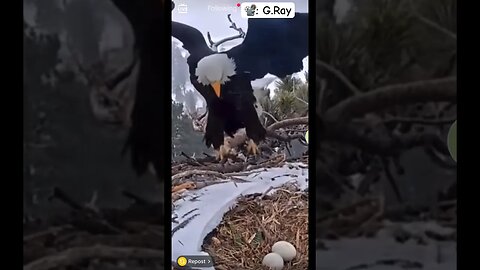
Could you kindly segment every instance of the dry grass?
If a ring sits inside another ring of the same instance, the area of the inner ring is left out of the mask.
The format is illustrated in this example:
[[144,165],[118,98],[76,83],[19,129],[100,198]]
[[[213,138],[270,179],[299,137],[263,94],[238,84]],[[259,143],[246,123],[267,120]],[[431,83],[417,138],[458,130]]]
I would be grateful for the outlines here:
[[284,269],[308,269],[308,195],[291,186],[284,186],[271,195],[258,194],[241,198],[236,207],[226,213],[223,220],[216,230],[210,234],[204,242],[203,249],[211,255],[215,262],[215,268],[219,270],[238,269],[266,269],[262,264],[263,257],[270,252],[273,244],[278,241],[283,240],[291,243],[297,248],[297,258],[286,264]]

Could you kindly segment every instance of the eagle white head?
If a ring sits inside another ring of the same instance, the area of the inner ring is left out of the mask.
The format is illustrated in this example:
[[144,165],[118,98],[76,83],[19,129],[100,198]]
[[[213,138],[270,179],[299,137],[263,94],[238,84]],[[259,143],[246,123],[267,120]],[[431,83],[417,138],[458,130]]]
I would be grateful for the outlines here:
[[213,88],[217,97],[220,97],[221,91],[221,86],[231,79],[228,78],[236,74],[236,67],[235,63],[233,59],[229,58],[227,54],[219,53],[221,54],[214,54],[207,56],[203,58],[198,62],[197,67],[195,73],[198,82],[204,85],[212,85]]

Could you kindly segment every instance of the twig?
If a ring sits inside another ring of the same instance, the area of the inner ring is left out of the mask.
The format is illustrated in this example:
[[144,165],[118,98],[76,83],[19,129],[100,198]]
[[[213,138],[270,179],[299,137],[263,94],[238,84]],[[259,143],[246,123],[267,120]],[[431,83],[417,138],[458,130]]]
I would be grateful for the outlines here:
[[82,205],[76,202],[71,198],[64,192],[60,189],[58,187],[54,187],[53,190],[53,194],[51,195],[49,199],[51,200],[51,199],[55,198],[61,201],[72,208],[72,209],[77,210],[79,211],[83,209]]
[[87,203],[86,202],[85,207],[90,209],[96,212],[99,212],[97,205],[98,195],[98,190],[94,190],[92,194],[92,196],[91,200]]
[[162,250],[157,250],[144,248],[124,247],[112,247],[101,245],[96,245],[92,247],[77,247],[66,250],[54,255],[48,256],[30,263],[23,268],[23,270],[47,270],[74,265],[82,261],[95,258],[106,259],[159,259],[163,261],[164,257]]
[[202,170],[187,170],[189,171],[185,171],[172,176],[172,183],[176,183],[177,180],[183,178],[188,177],[194,175],[212,175],[218,177],[222,179],[226,179],[226,176],[225,178],[224,174],[214,171]]
[[300,98],[295,95],[294,96],[295,98],[308,106],[310,104],[304,100]]
[[242,38],[241,34],[225,38],[220,40],[220,41],[216,42],[211,46],[214,48],[218,48],[218,46],[228,41],[235,40],[235,39]]
[[247,176],[257,172],[260,169],[256,168],[258,169],[251,169],[244,171],[241,172],[227,173],[223,175],[227,176]]
[[122,193],[122,195],[128,198],[133,200],[136,203],[142,205],[148,205],[152,203],[147,200],[142,198],[137,195],[136,195],[129,191],[125,190],[123,190]]
[[414,5],[412,1],[409,1],[410,6],[415,18],[416,18],[423,23],[428,26],[442,33],[456,41],[457,39],[457,35],[451,31],[443,27],[429,19],[426,18],[419,13]]
[[[354,95],[357,95],[362,94],[362,91],[359,90],[343,73],[332,66],[318,59],[316,61],[317,69],[321,70],[325,70],[336,76]],[[317,80],[320,81],[321,79],[317,74]]]
[[308,117],[300,117],[298,118],[288,119],[277,122],[267,127],[267,130],[273,131],[277,129],[295,125],[308,125]]
[[271,186],[264,192],[263,192],[259,198],[260,200],[264,200],[263,199],[271,190],[273,190],[273,186]]
[[187,219],[183,221],[178,225],[174,228],[172,230],[171,234],[172,236],[179,230],[183,228],[192,220],[196,217],[200,215],[199,214],[195,214],[193,215]]
[[192,164],[193,162],[192,166],[193,165],[201,166],[206,164],[203,164],[194,158],[189,156],[182,151],[181,154],[183,156],[187,158],[187,160],[191,162]]
[[242,29],[243,28],[238,28],[231,18],[231,14],[228,14],[227,17],[229,21],[231,24],[230,28],[234,29],[234,30],[238,31],[242,38],[244,38],[246,34],[245,33]]
[[271,117],[274,122],[279,122],[273,115],[266,111],[262,111],[262,113]]
[[207,153],[203,152],[203,155],[207,156],[205,157],[208,158],[213,158],[215,157]]
[[415,14],[415,17],[425,24],[445,34],[449,37],[456,41],[457,39],[457,35],[454,33],[432,21],[418,14]]
[[209,32],[207,32],[207,37],[211,48],[217,48],[222,44],[228,41],[234,40],[240,38],[245,38],[246,35],[242,28],[238,28],[231,18],[231,14],[227,14],[227,17],[232,26],[228,26],[240,33],[237,35],[225,38],[222,39],[214,43]]
[[195,183],[191,182],[192,181],[188,181],[179,185],[172,186],[172,191],[171,189],[172,194],[175,193],[180,193],[181,190],[182,192],[189,189],[193,189],[197,187],[196,186]]
[[211,47],[213,47],[215,43],[215,41],[214,43],[211,37],[210,32],[207,32],[207,38],[209,42]]

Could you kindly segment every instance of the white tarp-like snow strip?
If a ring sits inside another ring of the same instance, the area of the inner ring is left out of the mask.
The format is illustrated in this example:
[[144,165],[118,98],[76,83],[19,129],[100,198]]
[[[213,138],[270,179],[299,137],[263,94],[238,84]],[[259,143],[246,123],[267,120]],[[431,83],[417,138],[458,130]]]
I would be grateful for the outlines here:
[[[297,163],[290,163],[282,167],[258,170],[254,171],[248,176],[238,176],[236,177],[248,181],[239,183],[227,182],[208,186],[199,190],[189,191],[184,198],[177,200],[174,204],[174,209],[172,213],[172,230],[176,232],[172,236],[172,261],[175,262],[178,257],[182,255],[205,255],[201,247],[206,236],[219,225],[225,213],[229,211],[236,203],[237,199],[243,195],[266,192],[269,188],[274,187],[269,193],[274,193],[276,188],[288,183],[294,184],[302,190],[308,189],[308,169],[305,164]],[[176,229],[183,222],[187,223],[184,227]]]

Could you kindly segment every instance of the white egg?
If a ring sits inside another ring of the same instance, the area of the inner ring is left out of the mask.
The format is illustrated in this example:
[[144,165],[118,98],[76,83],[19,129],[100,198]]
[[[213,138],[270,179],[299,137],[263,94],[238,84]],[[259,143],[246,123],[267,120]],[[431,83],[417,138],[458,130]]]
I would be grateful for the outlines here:
[[285,261],[290,261],[296,257],[296,250],[294,246],[290,243],[285,241],[277,241],[272,247],[272,252],[279,254],[283,259]]
[[279,254],[273,253],[268,253],[264,258],[262,262],[262,264],[274,270],[279,270],[283,269],[284,266],[284,262],[282,258]]

